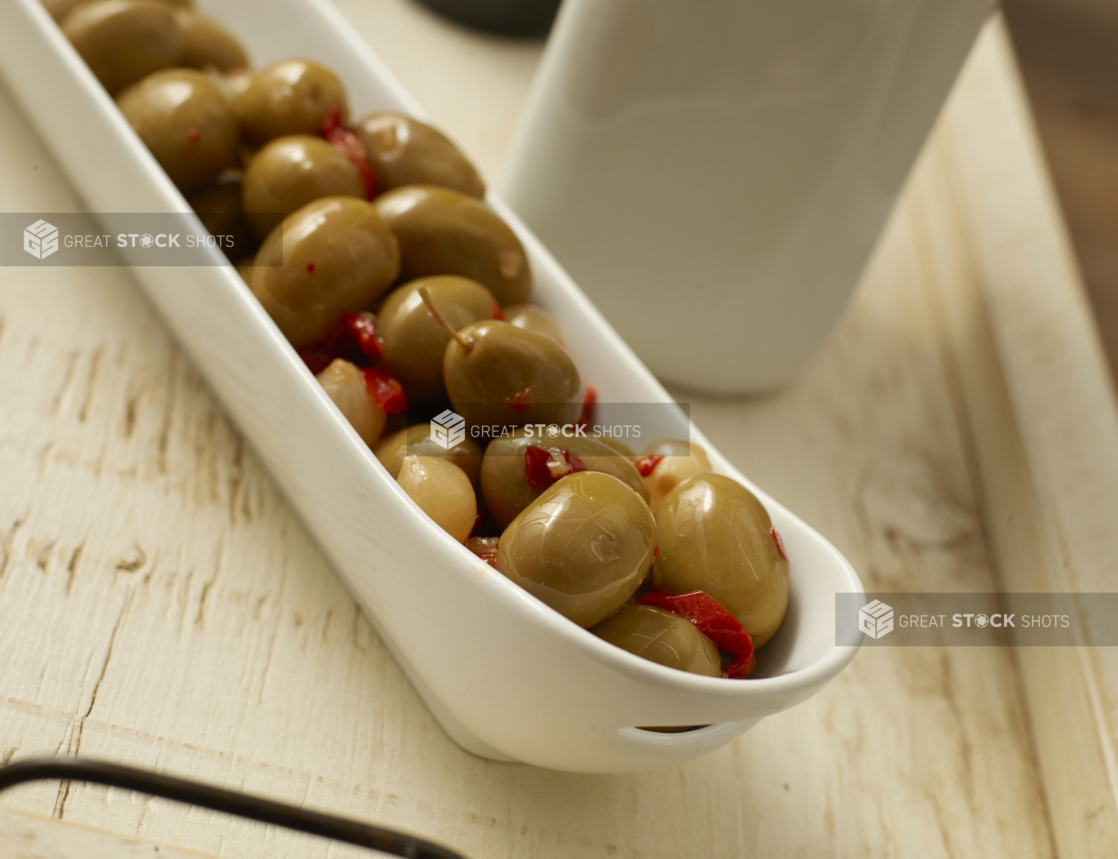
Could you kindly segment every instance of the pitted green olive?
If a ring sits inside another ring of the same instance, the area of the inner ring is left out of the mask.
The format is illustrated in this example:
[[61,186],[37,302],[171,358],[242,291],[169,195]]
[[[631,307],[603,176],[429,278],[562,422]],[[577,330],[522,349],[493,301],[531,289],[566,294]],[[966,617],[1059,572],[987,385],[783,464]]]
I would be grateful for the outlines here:
[[355,130],[365,146],[368,158],[381,188],[385,191],[408,185],[432,185],[450,188],[472,197],[481,198],[485,196],[485,186],[475,168],[455,145],[441,132],[418,120],[395,112],[377,112],[366,116],[357,123]]
[[629,652],[667,667],[711,677],[720,677],[722,670],[718,648],[688,620],[677,614],[651,606],[631,604],[624,606],[613,615],[590,629],[593,634]]
[[398,431],[383,439],[374,452],[378,459],[394,478],[398,477],[401,465],[405,456],[414,455],[445,458],[463,471],[476,490],[479,486],[479,475],[482,462],[482,449],[471,439],[465,438],[448,449],[444,448],[431,437],[430,423],[422,423]]
[[241,209],[242,183],[243,176],[240,170],[228,169],[219,174],[214,183],[188,196],[188,202],[208,231],[215,237],[222,237],[221,249],[230,260],[240,260],[254,251],[257,242]]
[[347,99],[344,87],[334,73],[318,63],[306,59],[292,58],[275,62],[263,68],[255,77],[242,97],[240,105],[244,131],[250,142],[259,146],[279,136],[295,134],[316,134],[321,131],[325,119],[335,110],[340,110],[343,125],[348,114]]
[[550,337],[562,344],[563,340],[561,329],[551,316],[536,306],[529,304],[518,304],[504,308],[505,321],[514,326],[535,333]]
[[447,345],[444,360],[444,380],[447,393],[457,412],[471,425],[499,425],[513,427],[531,424],[574,424],[582,408],[581,380],[577,369],[567,352],[553,339],[529,332],[497,320],[472,323],[458,332],[458,338]]
[[342,314],[364,310],[388,289],[399,273],[399,250],[395,239],[371,203],[347,197],[328,197],[311,203],[288,216],[265,241],[255,259],[250,286],[258,299],[296,349],[319,341],[329,334]]
[[530,294],[532,281],[528,260],[520,241],[506,223],[482,202],[453,190],[427,185],[417,185],[399,188],[379,196],[374,202],[401,244],[403,277],[408,280],[429,275],[454,274],[476,280],[491,291],[501,306],[525,302]]
[[626,484],[611,475],[594,472],[581,472],[562,478],[522,511],[503,533],[498,546],[497,568],[502,574],[575,623],[587,628],[605,619],[622,606],[645,577],[651,563],[655,533],[654,519],[643,500]]
[[249,163],[244,175],[243,208],[254,231],[262,240],[286,216],[310,202],[327,196],[343,196],[365,199],[365,191],[363,182],[355,166],[340,152],[320,137],[299,134],[275,138],[260,149]]
[[185,40],[185,49],[181,64],[190,68],[215,70],[225,72],[246,68],[248,64],[248,57],[240,41],[221,24],[208,16],[189,9],[181,9],[175,12],[177,22]]
[[673,596],[701,590],[720,602],[740,622],[758,648],[770,640],[783,620],[788,601],[788,563],[777,548],[768,511],[748,489],[727,477],[715,474],[702,474],[683,482],[665,497],[656,513],[657,539],[660,551],[653,567],[654,588]]
[[[545,490],[531,485],[526,466],[526,452],[531,445],[548,451],[558,450],[575,455],[587,470],[609,474],[619,479],[647,502],[647,495],[642,478],[630,461],[596,437],[563,437],[559,431],[553,439],[536,427],[518,429],[510,434],[495,439],[487,446],[481,469],[481,484],[487,509],[498,526],[504,528]],[[550,476],[557,477],[566,471],[562,454],[555,457]]]
[[204,187],[234,162],[239,133],[237,118],[232,105],[208,76],[196,70],[176,68],[155,72],[124,91],[118,98],[119,107],[127,120],[170,177],[181,190],[189,192]]
[[497,305],[491,293],[477,282],[457,276],[433,276],[415,280],[391,292],[377,313],[377,328],[383,342],[382,366],[403,384],[411,402],[426,402],[444,400],[443,364],[447,345],[452,338],[429,312],[419,293],[420,288],[426,287],[435,306],[455,330],[475,322],[492,318]]
[[179,63],[185,51],[185,39],[175,19],[174,8],[155,0],[99,0],[79,5],[67,14],[61,25],[64,34],[107,90],[112,94],[160,69],[166,69]]

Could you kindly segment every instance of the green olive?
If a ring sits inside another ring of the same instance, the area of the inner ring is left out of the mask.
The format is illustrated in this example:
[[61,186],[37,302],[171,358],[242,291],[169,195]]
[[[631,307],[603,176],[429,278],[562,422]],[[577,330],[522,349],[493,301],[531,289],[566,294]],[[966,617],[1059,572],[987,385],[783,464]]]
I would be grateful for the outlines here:
[[582,409],[581,382],[577,368],[566,351],[553,339],[529,332],[495,319],[471,324],[457,333],[457,338],[447,345],[444,360],[444,381],[447,393],[457,412],[472,426],[497,425],[512,427],[534,424],[574,424]]
[[404,457],[410,455],[446,458],[461,469],[467,476],[476,490],[479,486],[479,476],[482,460],[482,449],[471,439],[465,438],[447,450],[433,440],[429,423],[421,423],[398,431],[384,438],[373,452],[395,480],[398,476]]
[[665,497],[655,515],[660,553],[652,569],[655,588],[673,596],[701,590],[720,602],[740,622],[758,648],[771,639],[784,617],[788,600],[788,563],[775,546],[769,514],[753,493],[728,477],[709,473],[687,479]]
[[214,183],[188,196],[187,201],[211,235],[225,237],[220,247],[230,260],[239,260],[252,253],[257,243],[241,208],[242,184],[243,176],[241,170],[229,169],[219,174]]
[[456,274],[476,280],[491,291],[501,306],[525,302],[530,294],[532,281],[528,260],[520,241],[506,223],[482,202],[453,190],[427,185],[417,185],[399,188],[379,196],[375,203],[401,244],[403,275],[405,279],[441,274]]
[[316,343],[328,335],[342,314],[364,310],[388,289],[399,273],[399,249],[395,239],[371,203],[347,197],[328,197],[312,202],[288,216],[266,239],[256,257],[250,285],[253,292],[294,347],[299,348]]
[[262,239],[288,214],[315,200],[329,196],[343,196],[365,199],[365,189],[357,168],[340,152],[320,137],[299,134],[280,137],[269,142],[255,154],[245,171],[243,198],[244,211],[255,233]]
[[158,70],[169,68],[181,62],[185,49],[185,39],[175,19],[174,10],[166,4],[155,0],[100,0],[78,6],[66,16],[61,26],[64,34],[107,90],[113,94]]
[[[575,455],[589,471],[605,473],[616,477],[647,501],[647,493],[641,476],[629,460],[596,437],[577,436],[565,437],[559,431],[554,439],[535,427],[526,427],[495,439],[488,446],[481,466],[481,485],[488,511],[499,527],[504,528],[542,493],[543,489],[534,488],[529,482],[526,467],[526,452],[531,445],[549,451],[558,450]],[[554,459],[555,477],[565,469],[562,456]]]
[[536,306],[528,304],[518,304],[504,308],[505,321],[519,328],[553,338],[562,344],[563,340],[561,329],[551,316]]
[[185,41],[185,51],[180,63],[185,66],[198,69],[209,69],[225,72],[247,68],[248,57],[240,41],[221,24],[208,16],[188,9],[181,9],[174,14]]
[[500,536],[496,568],[514,582],[580,626],[591,627],[617,611],[644,580],[652,559],[655,524],[646,503],[626,484],[611,475],[595,472],[581,472],[562,478],[522,511]]
[[429,312],[418,291],[427,286],[435,306],[453,328],[458,329],[480,320],[491,319],[497,305],[491,293],[477,282],[457,276],[434,276],[415,280],[389,293],[377,314],[378,331],[383,341],[384,356],[381,365],[404,385],[409,401],[424,402],[444,400],[443,363],[447,345],[452,338]]
[[381,189],[385,191],[408,185],[432,185],[450,188],[472,197],[483,198],[487,189],[473,166],[453,142],[435,128],[406,115],[392,112],[377,112],[366,116],[358,122],[354,130],[362,141]]
[[255,77],[241,99],[240,106],[245,133],[251,143],[259,145],[279,136],[294,134],[316,134],[321,131],[325,119],[333,110],[340,110],[343,125],[348,114],[347,99],[343,84],[330,70],[310,60],[292,58],[275,62],[263,68]]
[[590,629],[593,634],[629,652],[667,667],[711,677],[720,677],[722,673],[719,651],[712,641],[699,631],[695,625],[680,615],[651,606],[631,604],[624,606],[613,615]]
[[188,69],[167,69],[150,75],[120,94],[118,103],[122,113],[176,185],[185,192],[199,189],[215,180],[219,173],[234,162],[239,133],[238,124],[233,106],[209,77],[199,71]]

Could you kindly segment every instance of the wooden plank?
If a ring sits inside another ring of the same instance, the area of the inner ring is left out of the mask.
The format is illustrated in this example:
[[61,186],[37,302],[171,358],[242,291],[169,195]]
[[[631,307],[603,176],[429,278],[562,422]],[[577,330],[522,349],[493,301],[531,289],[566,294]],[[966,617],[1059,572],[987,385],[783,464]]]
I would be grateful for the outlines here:
[[68,859],[72,857],[84,859],[203,859],[202,854],[185,852],[132,838],[106,833],[45,818],[8,811],[0,808],[0,831],[5,836],[0,843],[0,859]]
[[[483,761],[461,752],[441,733],[265,475],[138,296],[124,271],[6,269],[0,338],[0,581],[0,759],[67,752],[131,763],[417,832],[479,857],[631,856],[1050,857],[1053,845],[1029,724],[1011,653],[1001,650],[879,648],[865,652],[824,694],[758,727],[718,755],[668,770],[614,777],[575,776]],[[897,213],[847,315],[828,345],[793,387],[776,397],[746,402],[692,402],[696,419],[735,462],[835,541],[875,589],[989,590],[996,582],[966,411],[952,375],[953,345],[936,313],[938,267],[922,251],[924,227],[910,195]],[[46,785],[4,799],[9,806],[205,853],[326,855],[290,835],[100,788]],[[367,4],[351,0],[339,4],[410,85],[426,77],[453,33],[403,2]],[[6,96],[0,95],[0,205],[9,211],[74,207],[75,201]],[[470,63],[454,66],[454,90],[473,98],[459,107],[429,105],[457,136],[499,166],[505,116],[516,114],[531,65],[518,53],[506,62],[490,54],[482,82],[502,68],[520,82],[504,91],[470,88]],[[957,182],[933,159],[923,160],[917,183]],[[958,224],[946,237],[958,255],[971,254],[968,231]],[[955,224],[958,212],[946,204],[940,215]]]
[[[971,260],[939,253],[941,308],[956,348],[956,378],[969,412],[992,538],[1007,591],[1113,591],[1113,572],[1118,566],[1118,412],[1100,344],[1034,136],[1011,133],[1029,125],[1028,110],[1018,78],[1003,73],[1012,63],[1012,49],[1000,23],[985,35],[984,49],[974,53],[958,95],[946,113],[934,157],[953,182],[919,189],[932,219],[954,201],[959,213],[953,228],[966,230]],[[1060,856],[1109,857],[1118,854],[1118,768],[1115,764],[1115,741],[1118,736],[1118,655],[1110,648],[1041,651],[1029,648],[1017,653]]]

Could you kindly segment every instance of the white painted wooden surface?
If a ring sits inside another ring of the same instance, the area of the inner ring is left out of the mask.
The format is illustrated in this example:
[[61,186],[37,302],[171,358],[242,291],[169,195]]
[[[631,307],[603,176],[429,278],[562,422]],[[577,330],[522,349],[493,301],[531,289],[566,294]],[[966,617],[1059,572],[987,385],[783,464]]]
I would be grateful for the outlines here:
[[[1005,650],[882,648],[867,651],[820,697],[762,725],[719,754],[677,768],[628,776],[575,776],[483,761],[463,753],[442,734],[254,459],[121,270],[6,268],[0,290],[0,760],[61,753],[109,758],[414,831],[478,857],[1027,857],[1074,856],[1084,808],[1094,802],[1090,843],[1098,856],[1118,855],[1105,770],[1097,781],[1105,738],[1098,734],[1089,791],[1055,797],[1045,791],[1057,753],[1030,716],[1041,672]],[[972,389],[959,382],[970,356],[979,355],[996,394],[1002,370],[986,304],[1000,281],[990,266],[1021,251],[983,238],[1022,228],[1047,260],[1066,252],[1050,197],[1004,197],[1039,180],[1032,160],[993,171],[1001,156],[977,145],[993,129],[975,105],[1011,97],[1016,75],[997,29],[987,34],[848,312],[827,346],[792,389],[774,397],[746,402],[691,402],[695,419],[737,464],[832,539],[861,572],[868,589],[987,590],[1005,578],[981,453],[985,449]],[[538,54],[537,48],[464,34],[403,0],[345,1],[338,5],[437,118],[495,175]],[[32,786],[3,796],[4,806],[214,855],[327,855],[323,844],[108,789]],[[63,210],[79,206],[4,92],[0,95],[0,209]],[[1011,112],[996,129],[1017,147],[1033,145],[1023,115]],[[1034,490],[1028,459],[1010,459],[1000,470]],[[992,414],[1013,429],[1014,402],[1002,386],[1003,406]],[[1042,731],[1057,728],[1061,702],[1052,700]],[[1056,504],[1064,487],[1042,484],[1041,496]]]

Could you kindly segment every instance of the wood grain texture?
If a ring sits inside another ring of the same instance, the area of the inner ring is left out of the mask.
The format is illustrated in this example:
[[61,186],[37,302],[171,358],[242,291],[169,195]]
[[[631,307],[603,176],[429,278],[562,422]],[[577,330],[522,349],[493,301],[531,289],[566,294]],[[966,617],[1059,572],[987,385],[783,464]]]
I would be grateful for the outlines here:
[[[121,269],[4,269],[0,329],[0,759],[69,752],[130,763],[417,832],[478,857],[991,857],[1052,857],[1057,850],[1014,655],[1003,649],[878,648],[864,652],[836,682],[812,701],[762,724],[722,752],[677,768],[626,776],[576,776],[484,761],[458,750],[438,728],[293,515]],[[735,463],[835,542],[860,571],[869,590],[989,590],[998,581],[965,395],[957,383],[957,344],[942,320],[941,270],[927,252],[928,242],[981,270],[960,211],[918,191],[963,181],[931,156],[925,157],[841,325],[794,386],[774,397],[744,402],[691,401],[694,418]],[[26,788],[3,798],[12,807],[217,856],[349,855],[288,834],[110,790],[64,785]],[[0,95],[0,204],[6,211],[63,210],[78,205],[5,94]],[[454,36],[405,3],[339,5],[409,85],[432,75],[423,47]],[[428,105],[449,130],[497,166],[534,57],[519,53],[487,63],[521,82],[486,100]],[[1050,226],[1050,212],[1018,207],[1002,216]],[[1015,73],[988,39],[981,48],[1001,76]],[[1011,173],[995,187],[973,178],[980,198],[1021,180]],[[461,64],[452,89],[469,90],[470,63]],[[952,228],[931,236],[927,207]],[[493,142],[457,123],[466,114]],[[1028,136],[1019,121],[1004,133]]]

